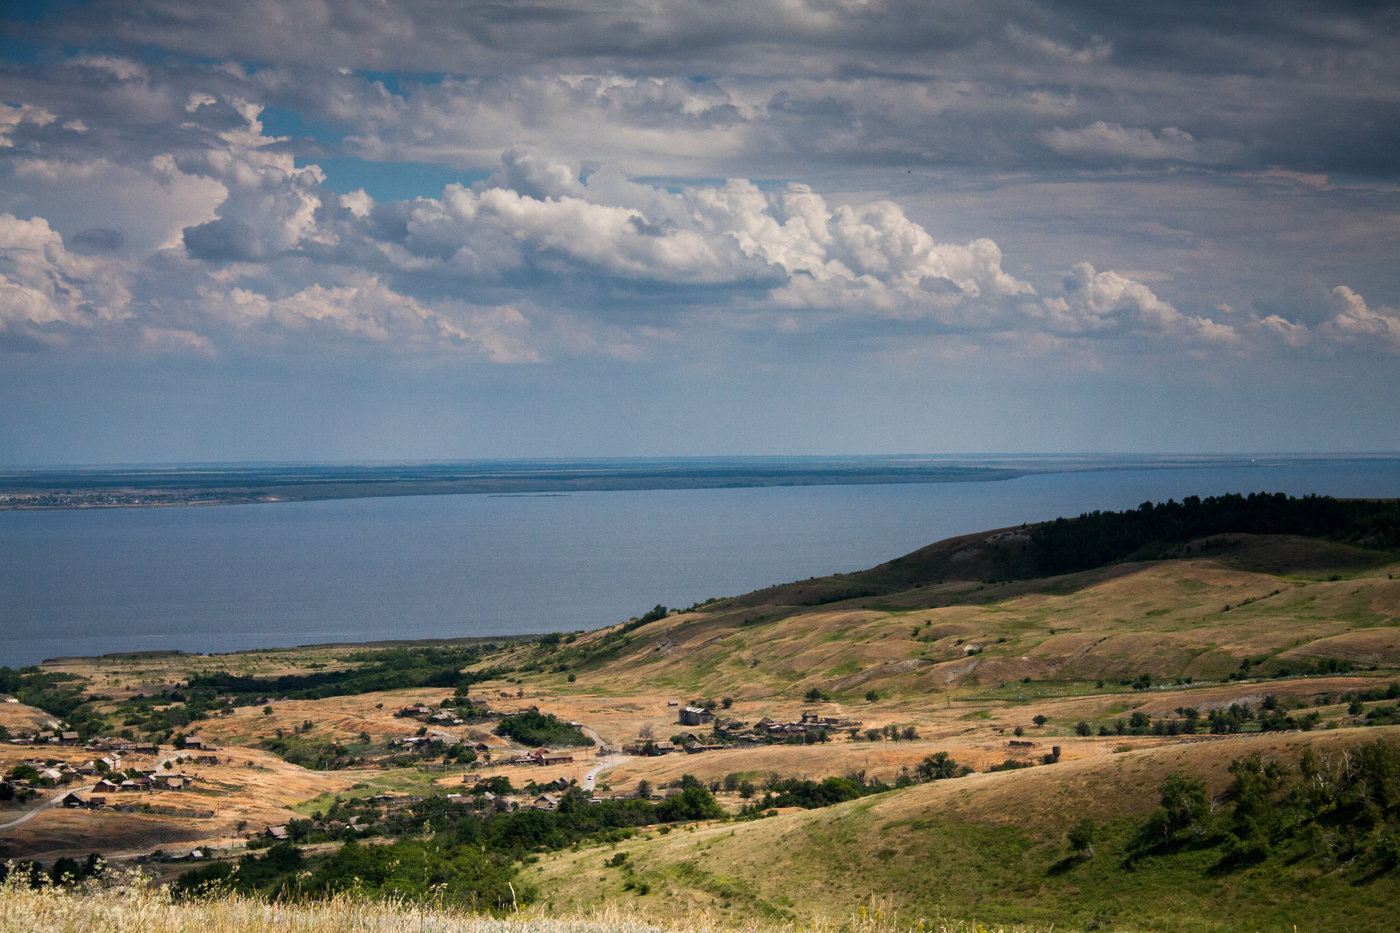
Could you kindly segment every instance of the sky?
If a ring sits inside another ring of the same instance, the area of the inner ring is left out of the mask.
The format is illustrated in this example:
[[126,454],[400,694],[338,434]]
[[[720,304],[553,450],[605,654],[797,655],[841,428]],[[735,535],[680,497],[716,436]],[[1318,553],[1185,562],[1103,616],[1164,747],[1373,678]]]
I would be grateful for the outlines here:
[[510,0],[95,1],[6,4],[0,11],[0,464],[899,453],[1400,451],[1400,7],[1364,2],[1113,3],[1036,0]]

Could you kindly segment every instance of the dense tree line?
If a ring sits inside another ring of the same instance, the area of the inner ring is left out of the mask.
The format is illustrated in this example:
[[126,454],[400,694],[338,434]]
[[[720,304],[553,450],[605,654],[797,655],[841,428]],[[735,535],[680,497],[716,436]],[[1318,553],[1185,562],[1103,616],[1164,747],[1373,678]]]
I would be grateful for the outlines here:
[[66,723],[70,731],[77,731],[83,739],[98,733],[104,725],[104,720],[96,711],[86,691],[87,681],[73,674],[44,671],[32,665],[17,669],[0,666],[0,692],[12,695],[22,703],[42,710]]
[[[1400,747],[1380,740],[1334,753],[1303,750],[1295,767],[1256,753],[1233,761],[1229,769],[1232,781],[1219,801],[1212,800],[1203,781],[1174,772],[1159,784],[1160,805],[1147,817],[1129,848],[1128,865],[1148,856],[1186,847],[1213,849],[1218,853],[1217,870],[1230,871],[1275,856],[1294,866],[1307,862],[1325,870],[1351,868],[1368,875],[1400,868]],[[1093,845],[1092,826],[1087,837],[1079,835]]]
[[1248,495],[1232,494],[1202,499],[1194,496],[1158,504],[1144,502],[1138,509],[1121,512],[1090,512],[1073,519],[1063,518],[1034,527],[1030,534],[1036,546],[1038,570],[1049,575],[1092,569],[1134,555],[1148,547],[1163,547],[1213,535],[1237,533],[1260,534],[1287,534],[1321,538],[1372,548],[1400,548],[1400,500],[1345,500],[1313,495],[1297,498],[1281,494],[1256,493]]
[[278,843],[260,856],[250,852],[234,864],[218,862],[184,873],[172,885],[172,892],[178,896],[213,894],[229,891],[267,896],[283,900],[319,898],[346,891],[374,898],[432,901],[475,909],[499,911],[534,900],[534,890],[523,885],[510,886],[514,871],[508,859],[489,856],[476,847],[403,839],[387,845],[361,845],[352,838],[333,854],[311,867],[298,848],[289,843]]
[[[248,852],[236,864],[214,863],[186,872],[171,887],[176,896],[214,894],[229,890],[281,899],[317,898],[344,891],[377,897],[440,902],[481,910],[500,911],[527,904],[537,897],[535,889],[516,880],[517,863],[534,859],[539,851],[562,849],[583,841],[614,842],[633,836],[638,827],[724,817],[723,811],[708,789],[694,782],[678,794],[656,804],[641,799],[590,802],[577,786],[565,792],[557,809],[481,813],[477,805],[434,795],[386,815],[385,834],[402,837],[387,845],[362,845],[350,837],[334,855],[312,862],[291,842],[276,843],[260,855]],[[296,821],[298,830],[307,830],[312,821]],[[361,809],[337,802],[341,810]],[[346,815],[338,810],[327,817]],[[426,834],[428,838],[401,838]]]
[[478,663],[493,646],[405,648],[360,652],[347,657],[361,666],[342,671],[321,671],[264,678],[221,672],[197,675],[189,679],[191,690],[206,689],[218,693],[236,695],[236,705],[248,705],[263,697],[284,697],[290,699],[320,699],[392,690],[434,687],[454,689],[504,676],[509,670],[497,668],[476,672],[466,672],[462,668]]
[[594,741],[573,725],[559,719],[553,714],[526,711],[517,714],[504,717],[494,731],[498,735],[510,737],[523,744],[531,746],[558,747],[592,746]]

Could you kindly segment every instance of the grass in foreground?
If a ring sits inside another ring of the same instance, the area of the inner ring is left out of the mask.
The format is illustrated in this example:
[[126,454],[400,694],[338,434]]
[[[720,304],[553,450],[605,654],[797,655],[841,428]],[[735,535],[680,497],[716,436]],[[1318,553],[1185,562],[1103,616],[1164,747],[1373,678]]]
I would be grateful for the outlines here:
[[[0,885],[0,929],[42,933],[78,933],[95,929],[117,933],[358,933],[590,933],[715,933],[736,927],[704,914],[689,916],[677,924],[659,925],[615,908],[572,917],[549,917],[527,911],[501,918],[438,907],[379,901],[343,894],[315,903],[280,904],[238,895],[178,902],[137,874],[128,874],[102,884],[76,889],[49,887],[37,890],[11,882]],[[858,908],[845,922],[802,926],[808,933],[1039,933],[1039,928],[988,926],[974,922],[902,918],[874,900]],[[744,926],[751,933],[796,933],[796,926]]]

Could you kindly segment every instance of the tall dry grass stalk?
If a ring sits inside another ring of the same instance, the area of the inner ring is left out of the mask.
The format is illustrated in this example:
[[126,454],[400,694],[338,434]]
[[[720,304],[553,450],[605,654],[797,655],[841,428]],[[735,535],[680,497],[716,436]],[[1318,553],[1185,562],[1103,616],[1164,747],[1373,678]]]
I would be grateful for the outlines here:
[[841,922],[757,925],[697,913],[669,923],[658,923],[614,906],[576,917],[553,917],[531,910],[503,918],[457,910],[339,895],[315,902],[279,904],[237,894],[180,902],[136,872],[70,888],[54,886],[32,889],[13,876],[0,887],[0,930],[4,933],[325,933],[1036,933],[1029,928],[990,927],[976,922],[925,919],[903,920],[876,899],[857,907],[850,918]]

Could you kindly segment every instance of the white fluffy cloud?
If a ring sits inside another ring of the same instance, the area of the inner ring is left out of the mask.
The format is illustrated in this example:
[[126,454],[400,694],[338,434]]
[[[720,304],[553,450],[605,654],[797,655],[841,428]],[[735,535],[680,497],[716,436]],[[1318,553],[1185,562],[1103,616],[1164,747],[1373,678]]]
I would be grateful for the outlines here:
[[[131,163],[49,158],[35,139],[10,171],[47,199],[82,252],[71,251],[48,219],[6,215],[3,325],[52,336],[63,326],[88,328],[132,320],[125,345],[151,351],[209,353],[229,341],[341,340],[411,350],[464,349],[494,363],[536,362],[570,352],[636,358],[649,342],[670,341],[701,322],[783,330],[899,325],[924,334],[962,334],[967,342],[1016,340],[1047,353],[1074,340],[1228,345],[1236,353],[1276,340],[1302,347],[1322,333],[1335,345],[1369,335],[1394,346],[1397,320],[1388,307],[1373,311],[1354,292],[1338,288],[1336,317],[1315,331],[1277,315],[1249,321],[1184,313],[1134,275],[1077,263],[1062,282],[1033,285],[1028,272],[1008,272],[1000,246],[989,237],[943,243],[890,199],[835,200],[802,183],[768,187],[745,179],[672,187],[638,183],[614,165],[590,170],[527,145],[506,148],[493,175],[472,185],[450,184],[438,196],[377,203],[367,193],[335,194],[314,161],[299,166],[282,141],[264,133],[261,105],[239,98],[191,92],[180,109],[192,122],[191,146]],[[1105,126],[1100,135],[1121,151],[1151,158],[1195,140]],[[67,119],[63,113],[8,108],[5,126],[54,125]],[[137,215],[137,195],[151,206],[146,227],[99,228],[98,218]],[[678,86],[673,105],[691,116],[718,105],[710,91],[686,96]]]
[[239,326],[254,327],[267,322],[287,331],[302,332],[319,325],[379,342],[395,341],[401,345],[434,348],[449,346],[475,348],[494,363],[539,363],[539,352],[528,343],[529,320],[514,307],[470,308],[454,302],[435,307],[395,292],[372,276],[352,284],[329,287],[315,284],[282,298],[272,298],[248,288],[236,287],[227,290],[206,288],[201,291],[201,309]]
[[0,332],[21,332],[49,342],[62,342],[65,333],[52,325],[89,328],[126,319],[130,295],[125,284],[123,270],[115,264],[83,257],[66,250],[61,236],[51,229],[45,218],[20,219],[11,214],[0,214]]
[[1360,341],[1383,347],[1391,352],[1400,351],[1400,311],[1386,306],[1376,309],[1369,308],[1363,297],[1347,286],[1337,286],[1332,293],[1332,299],[1336,314],[1319,328],[1323,334],[1341,342],[1352,343]]
[[1029,309],[1031,314],[1043,315],[1052,330],[1068,333],[1112,332],[1121,335],[1160,336],[1183,336],[1223,343],[1236,342],[1240,337],[1233,327],[1217,323],[1212,319],[1183,314],[1168,302],[1161,299],[1148,286],[1115,271],[1096,271],[1091,264],[1085,262],[1074,265],[1064,283],[1066,296],[1046,299],[1039,309]]

